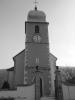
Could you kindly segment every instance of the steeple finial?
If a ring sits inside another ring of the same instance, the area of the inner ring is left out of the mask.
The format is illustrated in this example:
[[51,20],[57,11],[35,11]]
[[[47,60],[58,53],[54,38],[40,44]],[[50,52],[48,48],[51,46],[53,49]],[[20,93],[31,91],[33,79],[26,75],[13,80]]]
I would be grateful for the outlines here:
[[37,0],[34,1],[35,5],[35,10],[37,10],[37,4],[38,4]]

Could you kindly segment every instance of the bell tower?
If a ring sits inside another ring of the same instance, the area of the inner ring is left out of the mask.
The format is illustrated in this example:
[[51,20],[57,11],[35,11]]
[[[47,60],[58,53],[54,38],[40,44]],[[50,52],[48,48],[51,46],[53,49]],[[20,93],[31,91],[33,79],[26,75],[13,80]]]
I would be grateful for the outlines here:
[[38,77],[37,79],[39,80],[36,80],[40,87],[40,90],[38,90],[40,93],[40,97],[42,96],[46,96],[50,95],[51,78],[50,75],[51,77],[50,72],[50,65],[49,56],[50,58],[49,53],[49,47],[48,32],[48,24],[49,24],[46,20],[46,14],[42,11],[38,10],[36,6],[35,9],[30,11],[29,12],[27,17],[27,21],[25,23],[25,32],[26,36],[25,45],[26,49],[25,47],[25,60],[24,75],[24,84],[31,84],[35,79],[37,75]]

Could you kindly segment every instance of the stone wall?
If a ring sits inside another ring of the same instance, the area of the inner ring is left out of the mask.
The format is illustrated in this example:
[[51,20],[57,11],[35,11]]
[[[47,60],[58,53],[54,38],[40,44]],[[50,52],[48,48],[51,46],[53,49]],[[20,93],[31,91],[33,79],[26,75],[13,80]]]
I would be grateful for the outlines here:
[[34,100],[35,98],[35,85],[31,85],[33,86],[20,86],[16,88],[18,89],[14,90],[1,90],[0,93],[0,98],[15,98],[15,100]]
[[68,85],[62,84],[63,94],[63,100],[75,100],[75,85]]

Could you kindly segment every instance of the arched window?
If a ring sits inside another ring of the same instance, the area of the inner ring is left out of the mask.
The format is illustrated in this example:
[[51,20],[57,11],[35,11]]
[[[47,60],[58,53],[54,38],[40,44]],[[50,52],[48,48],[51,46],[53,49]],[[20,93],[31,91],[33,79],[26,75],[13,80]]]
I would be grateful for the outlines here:
[[39,26],[37,24],[35,27],[35,33],[39,33]]

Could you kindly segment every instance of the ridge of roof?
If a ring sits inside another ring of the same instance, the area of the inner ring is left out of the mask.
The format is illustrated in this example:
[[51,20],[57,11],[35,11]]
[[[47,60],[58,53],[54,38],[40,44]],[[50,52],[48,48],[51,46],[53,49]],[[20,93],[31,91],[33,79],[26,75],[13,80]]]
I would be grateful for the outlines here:
[[13,58],[14,59],[23,52],[26,50],[24,48],[23,50],[16,54]]

